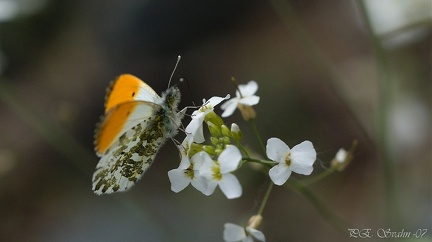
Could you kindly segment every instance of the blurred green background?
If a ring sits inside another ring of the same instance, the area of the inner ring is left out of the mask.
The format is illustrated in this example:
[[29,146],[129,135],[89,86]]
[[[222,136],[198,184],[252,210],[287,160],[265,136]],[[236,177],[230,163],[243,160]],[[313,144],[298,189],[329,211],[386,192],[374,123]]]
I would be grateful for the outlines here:
[[[232,75],[242,84],[252,79],[258,81],[261,100],[256,109],[258,127],[264,139],[279,137],[292,147],[304,140],[312,141],[319,155],[312,176],[322,172],[340,147],[349,148],[353,139],[360,141],[354,159],[346,170],[309,187],[335,215],[347,222],[340,232],[300,193],[276,186],[269,199],[261,229],[270,241],[350,241],[348,228],[372,229],[374,236],[371,241],[381,241],[374,232],[381,228],[415,232],[419,229],[428,229],[427,236],[431,237],[431,0],[348,1],[344,0],[246,1],[141,1],[137,0],[109,1],[0,0],[0,241],[222,241],[223,223],[228,222],[243,224],[256,212],[268,182],[265,176],[248,167],[236,173],[243,187],[243,197],[230,201],[218,190],[209,198],[190,187],[178,194],[171,192],[167,171],[178,166],[178,153],[172,142],[167,142],[150,169],[136,186],[126,193],[101,196],[94,195],[91,189],[91,177],[98,160],[93,151],[93,134],[95,125],[102,114],[105,91],[111,80],[123,73],[131,73],[143,79],[159,93],[164,91],[178,55],[183,57],[173,79],[185,77],[191,87],[182,86],[182,107],[216,95],[234,94]],[[260,149],[251,129],[237,111],[226,123],[237,122],[245,133],[244,144],[259,153]]]

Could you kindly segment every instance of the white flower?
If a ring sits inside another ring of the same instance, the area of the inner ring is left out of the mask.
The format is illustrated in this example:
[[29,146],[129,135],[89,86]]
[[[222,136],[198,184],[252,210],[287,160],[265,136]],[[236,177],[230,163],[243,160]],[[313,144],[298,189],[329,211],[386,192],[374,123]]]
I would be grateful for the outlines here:
[[220,115],[223,117],[227,117],[231,115],[232,115],[235,110],[239,105],[252,106],[258,104],[260,98],[258,96],[254,95],[259,87],[255,81],[250,81],[245,85],[238,85],[238,89],[240,89],[236,91],[236,97],[233,98],[224,103],[221,107],[221,109],[225,111]]
[[241,154],[239,150],[236,146],[231,145],[227,145],[225,149],[219,156],[217,161],[212,160],[210,156],[206,153],[203,154],[203,164],[200,169],[200,174],[207,178],[207,188],[206,195],[211,195],[214,191],[217,185],[218,185],[227,198],[230,199],[236,198],[241,196],[242,192],[242,188],[238,180],[231,172],[236,170],[242,158]]
[[214,107],[224,100],[228,99],[231,96],[227,95],[225,98],[221,97],[216,97],[216,96],[211,98],[207,101],[203,100],[203,105],[197,110],[192,113],[192,119],[190,123],[188,125],[185,130],[187,134],[192,134],[193,138],[193,141],[200,143],[204,142],[203,127],[203,122],[206,115],[210,112],[214,110]]
[[293,171],[294,172],[300,174],[306,175],[310,175],[313,170],[313,164],[316,159],[316,152],[311,142],[309,141],[305,141],[295,146],[291,149],[281,140],[277,138],[271,138],[267,141],[266,152],[268,158],[279,163],[270,169],[269,174],[272,181],[277,185],[281,185],[285,183]]
[[199,170],[202,165],[202,160],[200,152],[196,154],[190,159],[188,158],[183,158],[178,168],[169,171],[168,173],[169,179],[171,183],[171,190],[177,193],[184,189],[190,184],[203,193],[207,192],[207,179],[200,175]]
[[265,241],[265,237],[263,233],[262,232],[251,227],[245,227],[247,228],[234,224],[230,223],[226,223],[225,222],[224,227],[223,237],[226,242],[234,242],[238,241],[247,242],[253,242],[253,238],[254,238],[260,241]]

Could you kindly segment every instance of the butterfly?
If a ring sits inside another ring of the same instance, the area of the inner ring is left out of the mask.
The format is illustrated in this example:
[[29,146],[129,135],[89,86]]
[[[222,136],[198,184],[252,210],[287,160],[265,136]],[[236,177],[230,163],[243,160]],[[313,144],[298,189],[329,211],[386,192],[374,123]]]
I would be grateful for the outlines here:
[[159,96],[150,86],[135,76],[128,74],[122,74],[114,81],[108,89],[105,104],[105,113],[95,131],[95,153],[101,157],[94,174],[92,188],[97,195],[125,191],[132,187],[142,176],[152,163],[158,151],[168,138],[174,137],[177,133],[184,115],[183,111],[178,112],[178,105],[180,101],[180,92],[177,86],[171,86]]

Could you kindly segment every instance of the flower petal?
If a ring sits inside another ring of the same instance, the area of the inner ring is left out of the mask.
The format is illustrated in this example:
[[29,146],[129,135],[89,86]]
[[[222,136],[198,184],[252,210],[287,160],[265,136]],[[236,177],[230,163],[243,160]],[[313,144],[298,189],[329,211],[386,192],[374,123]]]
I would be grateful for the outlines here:
[[205,191],[201,191],[204,195],[208,196],[214,193],[215,190],[218,184],[216,181],[207,179],[206,180],[207,189]]
[[311,142],[309,141],[305,141],[295,146],[291,149],[291,158],[294,163],[301,164],[309,166],[312,166],[316,159],[316,152]]
[[267,140],[266,153],[269,159],[279,162],[284,162],[284,160],[285,154],[289,152],[290,150],[288,146],[281,140],[277,138],[271,138]]
[[305,175],[309,175],[311,174],[313,170],[313,166],[309,165],[306,165],[302,163],[298,163],[292,162],[290,167],[291,171],[296,173],[299,174]]
[[242,193],[242,188],[238,180],[233,174],[229,173],[223,175],[222,179],[219,182],[219,186],[228,199],[232,199],[240,197]]
[[256,239],[260,241],[265,241],[265,236],[261,231],[254,229],[250,227],[246,227],[246,231]]
[[258,89],[258,85],[255,81],[251,80],[245,85],[239,85],[239,87],[238,87],[243,97],[246,97],[254,95]]
[[182,157],[182,159],[179,165],[178,169],[184,170],[188,168],[189,168],[189,167],[191,164],[190,159],[189,159],[186,157]]
[[238,225],[231,223],[225,223],[224,226],[223,239],[227,242],[236,242],[241,240],[245,238],[246,236],[246,234],[244,228]]
[[251,106],[255,105],[259,103],[260,97],[253,95],[254,96],[245,97],[239,100],[239,103],[249,106]]
[[181,144],[177,146],[181,154],[181,160],[180,164],[178,168],[181,169],[185,169],[189,167],[190,165],[189,153],[192,141],[193,141],[193,136],[191,135],[187,135]]
[[171,183],[171,190],[177,193],[181,191],[187,187],[191,181],[186,175],[184,171],[184,170],[177,169],[173,169],[173,170],[168,171],[168,176]]
[[276,165],[269,170],[269,175],[274,184],[279,185],[279,186],[284,184],[288,179],[291,174],[291,171],[288,166],[287,167],[284,163],[280,163],[282,164]]
[[221,102],[230,98],[230,96],[228,93],[226,97],[219,97],[215,96],[210,98],[207,102],[204,103],[206,104],[202,106],[206,106],[212,109]]
[[208,180],[203,177],[197,174],[199,172],[197,171],[196,170],[194,179],[191,181],[191,185],[197,189],[199,191],[203,193],[205,193],[207,191],[208,187]]
[[236,146],[232,145],[227,145],[224,151],[219,155],[218,160],[220,167],[220,171],[222,174],[234,171],[236,170],[241,160],[242,156],[239,150]]
[[192,120],[191,121],[187,126],[185,130],[186,134],[194,136],[193,137],[193,141],[200,143],[204,142],[203,127],[203,125],[204,115],[202,115],[197,114],[197,118],[194,118],[194,116],[192,116]]
[[224,110],[224,111],[221,116],[222,117],[227,117],[232,115],[236,109],[238,104],[239,100],[238,98],[234,98],[229,100],[222,105],[221,104],[221,109]]
[[209,179],[211,179],[213,175],[212,167],[216,164],[215,163],[212,159],[206,152],[202,151],[201,151],[191,157],[193,164],[194,162],[194,169],[198,169],[199,170],[199,174],[208,178]]
[[252,236],[248,236],[241,241],[243,242],[254,242],[254,241]]

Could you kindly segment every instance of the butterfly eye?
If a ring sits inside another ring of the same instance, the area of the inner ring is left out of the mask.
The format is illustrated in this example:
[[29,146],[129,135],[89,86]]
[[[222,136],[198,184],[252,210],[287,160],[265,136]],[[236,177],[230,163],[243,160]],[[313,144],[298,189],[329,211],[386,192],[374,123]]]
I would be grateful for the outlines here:
[[135,96],[135,92],[133,92],[132,95],[133,98]]

